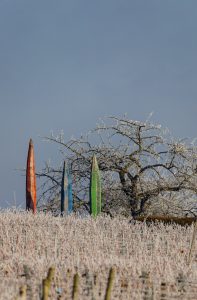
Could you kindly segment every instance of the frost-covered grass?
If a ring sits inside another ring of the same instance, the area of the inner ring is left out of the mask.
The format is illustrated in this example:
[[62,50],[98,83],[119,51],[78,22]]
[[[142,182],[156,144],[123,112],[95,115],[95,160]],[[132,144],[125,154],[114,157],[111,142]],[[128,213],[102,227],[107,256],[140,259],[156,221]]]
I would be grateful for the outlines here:
[[187,262],[193,230],[193,225],[189,227],[183,227],[176,225],[150,225],[149,227],[142,223],[130,224],[127,219],[116,218],[111,219],[102,215],[96,219],[88,218],[80,218],[75,215],[63,218],[40,213],[35,215],[24,212],[1,211],[0,218],[0,299],[14,299],[18,292],[18,288],[23,284],[27,284],[28,290],[28,299],[39,299],[40,285],[50,266],[55,266],[55,276],[50,299],[59,299],[58,294],[63,299],[71,299],[73,275],[78,272],[80,276],[80,299],[104,299],[105,292],[109,270],[114,265],[116,269],[116,274],[112,299],[146,299],[146,294],[155,299],[160,299],[162,293],[166,294],[167,299],[173,299],[173,296],[181,296],[185,299],[195,299],[197,292],[197,252],[195,246],[189,267]]

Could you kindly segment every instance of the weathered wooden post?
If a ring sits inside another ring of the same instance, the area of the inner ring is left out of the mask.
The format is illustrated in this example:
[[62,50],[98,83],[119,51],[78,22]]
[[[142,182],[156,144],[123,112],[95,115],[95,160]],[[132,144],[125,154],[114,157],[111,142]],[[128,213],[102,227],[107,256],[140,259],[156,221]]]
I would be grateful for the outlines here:
[[50,288],[51,288],[52,280],[54,279],[55,269],[54,267],[50,267],[48,271],[47,277],[43,280],[42,289],[42,300],[48,300],[49,296]]
[[101,212],[101,182],[100,173],[96,157],[94,154],[92,161],[91,173],[90,184],[90,207],[91,215],[95,217]]
[[14,300],[26,300],[27,294],[27,287],[28,286],[24,285],[20,287],[19,292],[19,296],[15,298],[17,299]]
[[63,213],[70,214],[73,210],[73,205],[72,186],[72,180],[70,167],[67,167],[66,169],[66,162],[64,161],[62,177],[61,190],[61,215],[65,214]]
[[34,148],[32,139],[30,139],[28,152],[26,170],[26,209],[28,210],[32,210],[34,214],[36,211],[36,180],[35,169],[35,165]]
[[113,286],[115,278],[116,271],[114,267],[113,266],[110,270],[109,277],[108,276],[108,280],[105,296],[105,300],[109,300],[113,298],[111,297]]
[[78,300],[79,298],[79,275],[77,272],[74,276],[73,280],[73,284],[72,299],[74,300]]

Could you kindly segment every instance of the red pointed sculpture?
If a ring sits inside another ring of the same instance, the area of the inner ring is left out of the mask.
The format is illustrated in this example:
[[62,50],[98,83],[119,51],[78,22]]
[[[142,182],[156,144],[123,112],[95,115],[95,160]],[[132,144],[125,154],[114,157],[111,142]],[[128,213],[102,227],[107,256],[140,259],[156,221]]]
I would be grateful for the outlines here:
[[36,211],[36,182],[35,167],[34,148],[32,139],[30,139],[28,153],[26,171],[26,209],[28,210],[32,210],[34,214]]

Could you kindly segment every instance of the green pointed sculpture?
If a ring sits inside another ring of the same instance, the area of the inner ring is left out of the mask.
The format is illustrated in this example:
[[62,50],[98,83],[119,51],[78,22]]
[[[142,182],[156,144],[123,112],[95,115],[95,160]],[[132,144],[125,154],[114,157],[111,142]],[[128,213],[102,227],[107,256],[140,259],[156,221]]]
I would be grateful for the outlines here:
[[101,182],[100,173],[96,157],[94,154],[92,161],[91,173],[90,184],[90,211],[92,216],[95,217],[100,213],[101,213]]

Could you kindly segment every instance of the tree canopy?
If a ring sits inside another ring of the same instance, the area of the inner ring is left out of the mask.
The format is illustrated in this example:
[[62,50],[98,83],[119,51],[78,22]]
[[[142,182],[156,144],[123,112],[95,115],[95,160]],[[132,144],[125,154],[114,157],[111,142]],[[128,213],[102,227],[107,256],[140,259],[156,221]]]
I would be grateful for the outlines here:
[[[75,139],[74,137],[65,142],[63,134],[56,136],[51,135],[46,139],[61,145],[62,160],[66,160],[71,167],[73,179],[73,192],[76,211],[81,206],[88,210],[88,194],[92,156],[95,154],[97,158],[102,177],[103,211],[110,214],[113,211],[124,208],[128,214],[134,217],[145,212],[148,205],[162,198],[173,199],[172,195],[177,194],[176,200],[189,197],[195,199],[197,190],[196,178],[197,172],[197,149],[194,143],[190,143],[185,139],[178,140],[171,137],[168,130],[164,130],[160,125],[154,124],[149,121],[143,122],[130,120],[126,117],[121,118],[115,117],[109,117],[105,122],[101,121],[95,128],[85,135]],[[45,178],[41,188],[42,199],[47,199],[48,207],[55,207],[55,199],[59,192],[61,179],[61,167],[54,167],[47,165],[37,176]],[[193,213],[197,208],[192,206]]]

